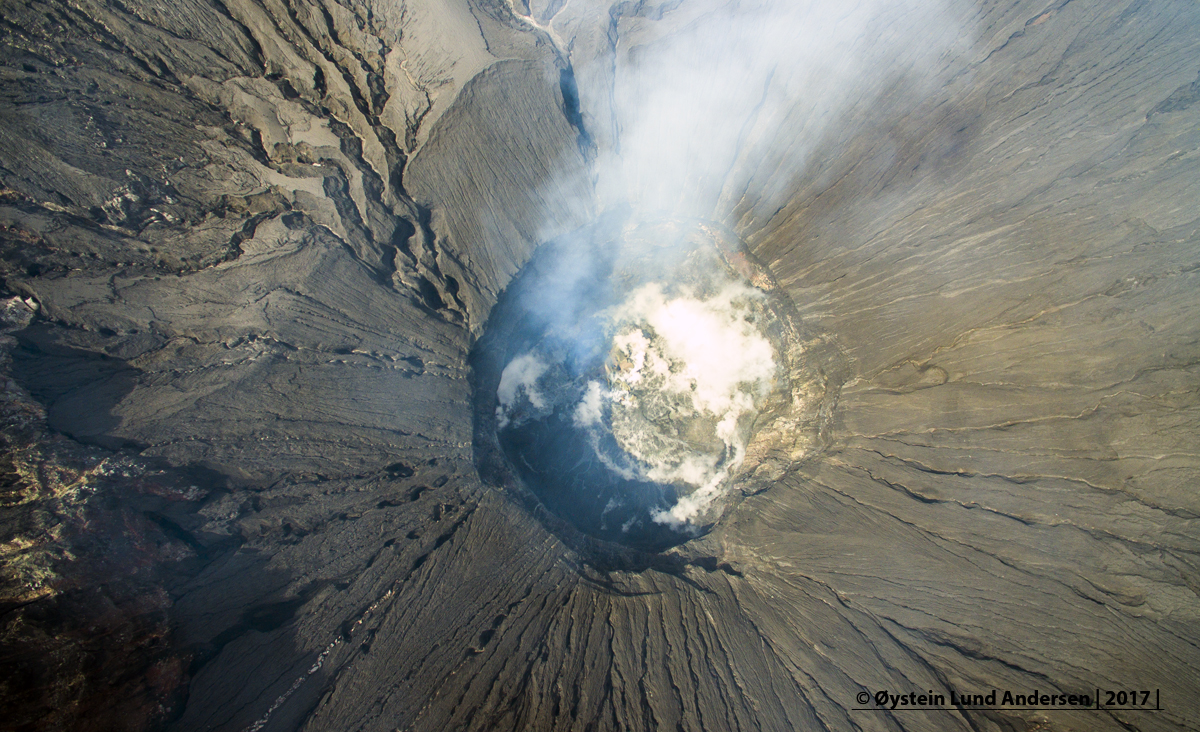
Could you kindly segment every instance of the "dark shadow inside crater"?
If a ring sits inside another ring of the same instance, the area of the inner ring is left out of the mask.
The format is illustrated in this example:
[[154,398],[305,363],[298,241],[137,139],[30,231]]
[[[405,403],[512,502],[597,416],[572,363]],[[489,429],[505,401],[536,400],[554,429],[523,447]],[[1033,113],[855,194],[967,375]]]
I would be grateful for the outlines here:
[[570,416],[555,412],[545,419],[532,422],[519,428],[499,431],[500,446],[523,482],[551,512],[569,521],[576,529],[594,537],[649,551],[659,551],[684,542],[699,534],[699,530],[678,530],[646,520],[652,511],[670,506],[679,497],[672,486],[645,480],[627,479],[613,473],[600,463],[585,436],[572,425]]
[[[650,513],[670,506],[679,496],[673,486],[614,472],[600,457],[621,452],[610,434],[578,429],[572,414],[589,379],[603,378],[606,339],[601,314],[618,301],[622,288],[614,269],[623,215],[613,215],[588,228],[543,245],[501,296],[472,355],[476,457],[484,480],[519,494],[548,527],[571,545],[615,544],[644,552],[658,552],[692,539],[701,532],[693,527],[677,529],[652,521]],[[505,414],[499,395],[506,368],[522,356],[540,349],[554,356],[540,380],[538,397],[518,399]],[[607,549],[621,553],[616,545]]]

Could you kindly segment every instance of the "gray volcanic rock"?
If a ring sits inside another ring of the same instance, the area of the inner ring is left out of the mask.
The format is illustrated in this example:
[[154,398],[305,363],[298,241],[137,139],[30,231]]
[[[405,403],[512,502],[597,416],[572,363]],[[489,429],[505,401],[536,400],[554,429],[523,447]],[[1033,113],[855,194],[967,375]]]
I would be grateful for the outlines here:
[[[1184,730],[1200,725],[1200,536],[1198,383],[1200,308],[1200,9],[1185,1],[951,3],[930,12],[867,3],[794,33],[755,3],[246,0],[109,4],[12,1],[5,6],[0,94],[0,274],[3,278],[0,494],[0,690],[11,729],[345,730],[558,729]],[[815,329],[832,335],[849,365],[825,448],[736,505],[707,535],[655,555],[579,540],[517,486],[486,485],[476,464],[472,351],[505,289],[538,248],[626,202],[636,218],[674,196],[677,214],[712,219],[737,233]],[[1151,689],[1162,710],[877,709],[859,693],[986,693],[991,689],[1059,694]],[[689,38],[705,42],[690,63],[659,67]],[[641,134],[674,108],[686,111],[661,137]],[[707,37],[712,17],[735,19]]]

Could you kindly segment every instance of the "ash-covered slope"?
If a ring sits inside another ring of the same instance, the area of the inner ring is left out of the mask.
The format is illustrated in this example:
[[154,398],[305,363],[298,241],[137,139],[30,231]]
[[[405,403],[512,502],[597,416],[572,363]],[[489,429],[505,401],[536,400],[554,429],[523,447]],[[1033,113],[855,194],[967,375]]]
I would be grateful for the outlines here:
[[[920,13],[840,28],[886,62],[812,80],[794,66],[747,64],[757,100],[695,146],[679,179],[701,215],[733,228],[791,297],[805,321],[834,337],[850,365],[825,451],[738,505],[708,535],[659,555],[603,554],[556,529],[516,492],[483,485],[474,463],[469,354],[500,294],[541,243],[589,223],[618,199],[613,182],[648,179],[620,155],[644,150],[628,100],[655,101],[633,69],[724,10],[707,3],[489,2],[357,3],[231,0],[172,4],[12,2],[5,6],[0,137],[0,265],[4,279],[3,666],[0,687],[13,729],[1189,729],[1200,723],[1197,464],[1197,385],[1200,14],[1191,2],[948,3],[937,25]],[[1094,695],[1097,689],[1160,689],[1161,711],[857,710],[860,691],[985,693],[992,689]]]

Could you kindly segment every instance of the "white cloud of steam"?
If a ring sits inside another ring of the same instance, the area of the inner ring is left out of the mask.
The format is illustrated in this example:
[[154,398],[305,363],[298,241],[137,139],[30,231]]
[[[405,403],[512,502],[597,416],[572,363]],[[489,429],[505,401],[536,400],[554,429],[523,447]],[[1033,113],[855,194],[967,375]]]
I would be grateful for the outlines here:
[[[755,327],[743,319],[746,314],[745,301],[764,297],[760,291],[731,282],[716,296],[703,300],[692,297],[668,298],[661,284],[652,283],[638,289],[614,312],[614,321],[646,323],[661,340],[664,355],[684,365],[682,372],[668,374],[665,362],[660,358],[651,367],[668,377],[671,390],[690,391],[696,410],[721,415],[736,409],[745,395],[739,391],[739,384],[754,384],[765,396],[776,369],[771,345]],[[628,343],[639,363],[644,362],[648,344],[640,330],[613,339],[617,346]],[[641,378],[639,368],[630,372],[630,376]]]
[[503,370],[497,392],[499,403],[496,411],[499,428],[505,428],[509,422],[508,414],[516,401],[519,393],[523,392],[531,404],[540,410],[546,406],[544,398],[536,387],[537,381],[546,371],[548,366],[531,352],[514,358]]
[[[720,222],[746,235],[756,216],[772,217],[812,173],[825,148],[846,138],[845,121],[901,87],[915,99],[939,83],[940,57],[961,47],[968,36],[945,0],[688,0],[675,4],[625,3],[627,13],[610,17],[610,3],[569,0],[547,30],[574,39],[570,53],[585,127],[598,146],[592,168],[596,197],[577,208],[601,213],[628,204],[637,218],[694,217]],[[627,360],[606,386],[590,381],[572,413],[575,426],[590,431],[599,458],[619,475],[634,477],[628,466],[615,465],[597,445],[608,407],[634,408],[631,394],[652,382],[709,417],[724,453],[662,453],[667,439],[613,432],[624,449],[649,468],[643,477],[662,482],[686,483],[696,489],[653,519],[679,528],[701,514],[720,497],[723,484],[745,457],[746,422],[770,387],[776,368],[770,343],[746,320],[744,303],[762,293],[737,284],[714,296],[668,295],[669,287],[649,284],[637,290],[612,314],[613,347]],[[598,264],[585,247],[559,256],[541,286],[521,304],[551,330],[566,334],[580,309],[580,284],[596,276]],[[522,391],[536,408],[543,400],[535,385],[548,367],[535,356],[527,353],[507,365],[500,380],[498,426],[508,425],[508,411]],[[550,178],[544,198],[551,200],[570,183]],[[547,220],[539,233],[543,241],[561,233],[557,223]],[[572,149],[562,168],[578,171],[577,156]],[[611,56],[600,49],[614,36],[618,40]],[[581,354],[590,346],[580,338],[574,345]],[[907,84],[891,86],[901,76]]]
[[597,425],[601,422],[603,415],[603,400],[605,395],[602,384],[597,381],[590,381],[583,397],[577,406],[573,416],[573,422],[578,427],[588,427]]
[[587,68],[588,59],[580,59],[581,103],[600,145],[595,169],[600,211],[624,201],[643,211],[723,220],[749,194],[763,206],[781,203],[804,173],[811,155],[852,105],[869,103],[901,74],[912,80],[933,77],[938,57],[958,44],[963,34],[942,0],[859,0],[853,3],[820,0],[687,0],[658,19],[628,16],[619,21],[616,55],[609,72]]
[[[525,21],[559,39],[571,38],[570,50],[559,44],[573,66],[583,124],[597,148],[590,172],[594,186],[586,192],[578,186],[580,158],[574,146],[563,151],[559,174],[546,177],[539,198],[581,213],[572,222],[627,205],[640,217],[696,217],[728,225],[740,233],[760,215],[768,220],[813,172],[810,165],[824,159],[824,149],[845,140],[847,114],[858,120],[885,93],[889,109],[900,109],[896,94],[918,97],[941,84],[947,56],[966,50],[971,42],[965,26],[971,5],[938,0],[694,0],[625,3],[615,17],[611,1],[568,0],[545,25],[524,14]],[[553,327],[569,327],[578,307],[580,285],[595,276],[598,264],[586,246],[557,256],[540,289],[524,298],[525,308]],[[549,211],[533,237],[542,243],[563,234],[563,218]],[[585,199],[563,201],[569,190]],[[901,76],[908,82],[900,88],[891,85]]]
[[[614,419],[613,432],[621,447],[647,466],[646,477],[656,482],[689,484],[695,489],[669,510],[653,515],[656,522],[679,526],[696,517],[720,495],[722,485],[745,458],[744,418],[756,413],[756,399],[769,395],[777,369],[771,344],[748,319],[750,302],[763,298],[761,291],[732,282],[708,299],[689,295],[670,297],[661,284],[653,283],[637,288],[611,315],[617,332],[612,343],[621,363],[609,375],[615,386],[610,397],[632,417]],[[672,394],[691,402],[692,413],[675,415],[679,421],[699,419],[715,422],[715,434],[723,448],[713,453],[680,448],[680,441],[665,437],[637,416],[662,394]]]

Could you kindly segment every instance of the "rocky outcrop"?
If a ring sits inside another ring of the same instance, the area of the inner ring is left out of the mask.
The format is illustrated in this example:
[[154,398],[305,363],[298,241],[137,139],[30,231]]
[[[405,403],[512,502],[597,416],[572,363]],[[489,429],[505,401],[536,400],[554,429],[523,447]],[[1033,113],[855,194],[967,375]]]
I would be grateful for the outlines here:
[[[806,323],[834,338],[849,364],[824,451],[737,505],[705,536],[646,559],[570,542],[519,492],[483,485],[475,462],[470,355],[498,298],[540,244],[587,224],[624,196],[662,203],[652,160],[676,160],[675,138],[636,135],[661,86],[654,63],[713,17],[763,17],[751,4],[585,2],[221,0],[164,4],[14,1],[5,5],[0,96],[0,272],[4,287],[0,482],[0,692],[16,729],[1117,729],[1191,729],[1199,718],[1197,463],[1197,140],[1200,16],[1190,2],[947,3],[937,14],[847,15],[823,35],[771,35],[769,23],[726,30],[750,59],[729,82],[701,88],[729,118],[691,117],[669,192],[736,233],[771,271]],[[857,710],[860,691],[986,693],[989,689],[1095,695],[1097,690],[1156,689],[1161,710]],[[804,49],[845,51],[822,74],[805,76]],[[722,66],[718,35],[689,69]]]

